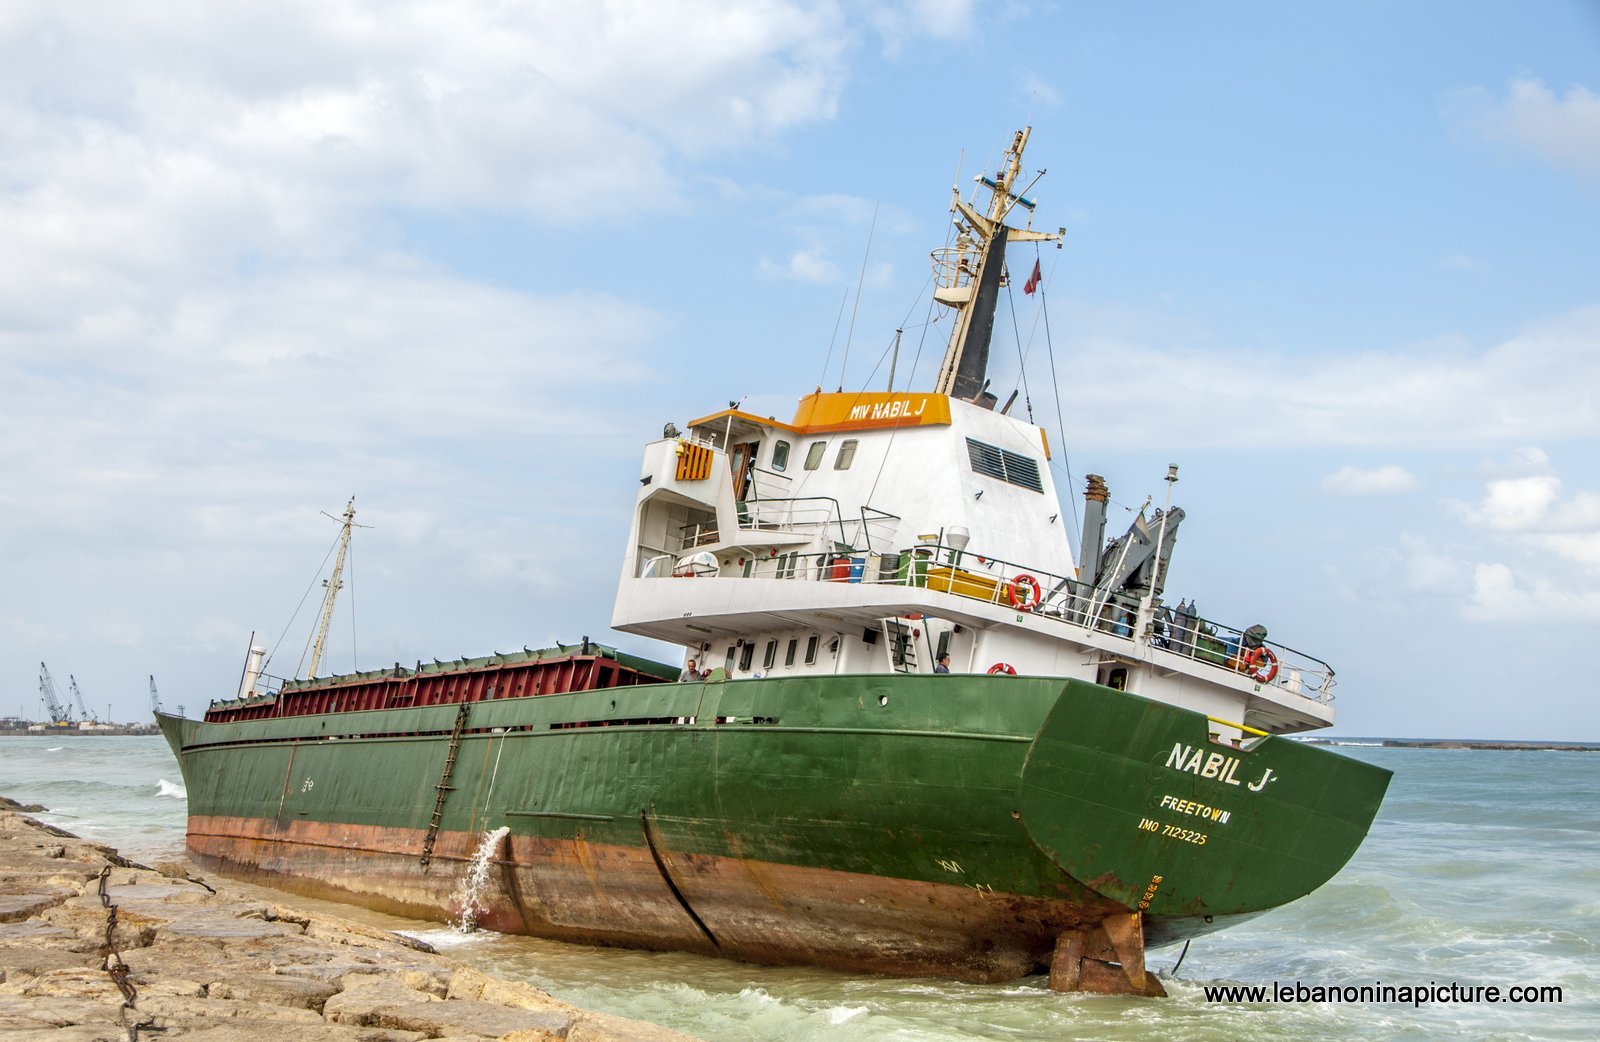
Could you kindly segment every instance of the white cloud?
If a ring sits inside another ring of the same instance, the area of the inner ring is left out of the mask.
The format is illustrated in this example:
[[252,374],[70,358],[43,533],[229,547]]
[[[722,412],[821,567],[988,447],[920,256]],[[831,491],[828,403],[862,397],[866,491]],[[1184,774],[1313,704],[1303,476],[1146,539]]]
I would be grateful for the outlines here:
[[1600,529],[1567,533],[1550,533],[1534,536],[1534,544],[1551,552],[1554,556],[1595,572],[1600,572]]
[[1476,567],[1473,594],[1465,612],[1469,618],[1480,621],[1548,625],[1600,620],[1600,590],[1591,586],[1563,587],[1539,578],[1519,581],[1510,567],[1501,563],[1485,563]]
[[[1199,446],[1350,446],[1416,449],[1600,436],[1600,310],[1591,305],[1531,326],[1505,341],[1481,350],[1456,340],[1308,357],[1291,352],[1154,347],[1152,342],[1194,339],[1195,330],[1134,327],[1123,334],[1094,336],[1076,349],[1085,360],[1078,378],[1084,387],[1115,386],[1130,372],[1161,373],[1162,379],[1141,390],[1145,405],[1165,423],[1128,428],[1115,396],[1089,396],[1075,402],[1078,418],[1071,431],[1081,444],[1162,447],[1175,426]],[[1065,325],[1085,329],[1091,323],[1069,312]],[[996,385],[1016,376],[999,373]]]
[[1343,495],[1377,495],[1411,491],[1417,487],[1417,479],[1409,470],[1399,465],[1392,464],[1373,468],[1363,468],[1347,465],[1322,478],[1321,488],[1326,492]]
[[[613,297],[580,294],[542,298],[458,282],[432,273],[379,273],[335,269],[225,282],[125,324],[87,325],[69,318],[33,333],[31,350],[0,366],[13,397],[0,419],[0,466],[7,479],[1,492],[0,543],[121,530],[159,513],[176,533],[225,527],[241,538],[271,538],[284,521],[259,503],[305,499],[309,487],[331,500],[356,483],[450,482],[445,454],[494,455],[505,442],[556,446],[582,428],[592,451],[620,445],[610,411],[596,411],[579,392],[604,371],[609,401],[623,400],[651,374],[637,356],[663,318]],[[101,364],[61,367],[56,358],[103,360]]]
[[921,34],[947,40],[957,40],[974,32],[974,0],[906,0],[902,3],[879,5],[871,18],[882,37],[884,54],[891,58],[898,57],[909,40]]
[[763,274],[817,284],[833,284],[844,280],[843,272],[828,258],[826,250],[820,247],[794,251],[785,263],[776,263],[763,258],[759,263],[759,269]]
[[1484,561],[1475,566],[1473,589],[1466,608],[1469,618],[1547,624],[1555,619],[1600,619],[1600,592],[1592,576],[1600,572],[1600,494],[1584,491],[1569,496],[1543,450],[1523,449],[1510,459],[1492,462],[1489,471],[1513,475],[1489,478],[1477,504],[1454,504],[1458,514],[1492,539],[1483,553],[1504,558]]
[[1439,551],[1426,540],[1406,535],[1402,538],[1403,564],[1402,580],[1406,588],[1415,592],[1456,597],[1469,586],[1472,566],[1458,557]]
[[484,0],[300,0],[181,6],[17,2],[0,15],[0,270],[0,544],[9,548],[0,587],[37,594],[0,603],[0,632],[27,637],[0,646],[4,675],[53,648],[141,639],[143,655],[234,653],[252,626],[281,619],[282,567],[329,537],[309,503],[335,510],[355,490],[376,558],[405,562],[386,577],[392,593],[475,635],[458,650],[476,651],[499,630],[526,634],[532,610],[518,591],[558,589],[603,619],[604,589],[570,582],[575,562],[613,554],[612,509],[600,515],[585,481],[636,453],[634,397],[655,377],[647,357],[672,319],[609,293],[528,294],[472,282],[399,249],[396,226],[413,215],[511,214],[530,225],[614,226],[641,215],[681,211],[704,186],[696,163],[772,146],[788,130],[833,117],[861,21],[830,0],[624,2],[590,5]]
[[[892,284],[894,265],[871,259],[880,252],[885,239],[919,228],[903,210],[867,198],[839,193],[797,196],[778,208],[781,220],[789,225],[789,234],[804,243],[780,263],[763,257],[757,267],[763,275],[823,285],[845,283],[853,285],[859,277],[872,287]],[[868,250],[863,271],[861,259],[841,263],[834,260],[835,256],[858,257]]]
[[1555,472],[1547,452],[1537,447],[1528,446],[1515,449],[1505,456],[1487,459],[1478,470],[1487,477],[1516,477],[1536,475],[1553,475]]
[[1552,473],[1494,479],[1488,482],[1483,496],[1475,506],[1465,508],[1465,516],[1474,524],[1501,532],[1534,533],[1568,532],[1600,527],[1600,495],[1585,491],[1563,501],[1563,482]]
[[549,220],[585,220],[677,206],[681,190],[667,163],[673,155],[725,152],[832,115],[846,78],[847,26],[835,4],[772,1],[735,7],[709,2],[514,5],[428,0],[383,5],[333,0],[315,4],[232,4],[185,10],[106,4],[29,4],[12,10],[10,42],[0,56],[0,183],[6,184],[4,224],[24,223],[37,244],[74,248],[86,239],[108,244],[118,256],[163,262],[245,247],[264,253],[337,249],[356,223],[385,206],[515,209]]
[[1552,164],[1592,177],[1600,177],[1600,97],[1582,85],[1573,86],[1560,96],[1536,79],[1522,78],[1510,81],[1503,99],[1480,87],[1459,90],[1445,96],[1445,111],[1489,141],[1510,143],[1526,149]]
[[[1333,572],[1330,577],[1348,601],[1371,604],[1370,590],[1380,584],[1385,588],[1455,604],[1469,595],[1473,588],[1474,563],[1462,557],[1452,548],[1443,547],[1438,536],[1421,537],[1407,532],[1400,532],[1393,544],[1378,547],[1362,556],[1357,568]],[[1410,611],[1403,600],[1378,606],[1385,610]]]
[[1477,524],[1502,531],[1525,531],[1542,523],[1559,496],[1561,481],[1551,474],[1525,477],[1498,479],[1490,482],[1480,503],[1468,511],[1468,519]]

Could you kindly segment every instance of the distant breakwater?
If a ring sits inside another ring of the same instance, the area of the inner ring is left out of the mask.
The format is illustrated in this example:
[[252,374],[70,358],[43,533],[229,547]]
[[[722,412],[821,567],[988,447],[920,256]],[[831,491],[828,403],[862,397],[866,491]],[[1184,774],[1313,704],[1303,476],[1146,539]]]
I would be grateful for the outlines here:
[[1354,745],[1385,748],[1517,751],[1600,752],[1600,743],[1579,743],[1544,741],[1473,740],[1457,739],[1387,739],[1367,741],[1335,738],[1314,737],[1302,739],[1306,744],[1332,746]]

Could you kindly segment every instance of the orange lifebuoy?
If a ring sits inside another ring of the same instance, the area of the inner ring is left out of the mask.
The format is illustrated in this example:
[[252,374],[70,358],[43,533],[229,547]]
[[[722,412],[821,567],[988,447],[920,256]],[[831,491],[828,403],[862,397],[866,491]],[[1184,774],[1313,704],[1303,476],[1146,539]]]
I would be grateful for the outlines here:
[[1016,669],[1007,663],[997,662],[988,669],[988,674],[993,675],[997,674],[1016,675]]
[[[1030,575],[1024,573],[1016,576],[1007,587],[1007,595],[1013,608],[1025,612],[1033,610],[1042,600],[1042,593],[1038,581]],[[1024,587],[1031,588],[1032,594],[1031,600],[1025,592],[1019,595],[1019,591]]]
[[1276,677],[1279,668],[1277,656],[1268,648],[1261,646],[1246,654],[1241,661],[1241,669],[1259,683],[1269,683]]

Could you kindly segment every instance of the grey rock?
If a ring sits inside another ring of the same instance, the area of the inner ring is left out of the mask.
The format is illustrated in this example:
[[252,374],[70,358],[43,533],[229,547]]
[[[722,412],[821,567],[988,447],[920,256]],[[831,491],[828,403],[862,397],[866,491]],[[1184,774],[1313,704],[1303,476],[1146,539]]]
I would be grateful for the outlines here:
[[119,1004],[109,1004],[80,999],[64,998],[42,1001],[17,995],[0,995],[0,1036],[10,1040],[11,1032],[43,1028],[61,1028],[76,1024],[106,1025],[116,1023]]
[[399,981],[385,976],[371,977],[363,975],[344,978],[345,990],[325,1001],[322,1012],[325,1019],[331,1023],[366,1025],[379,1023],[379,1013],[392,1008],[407,1007],[440,1000],[426,992],[410,987]]
[[209,997],[244,1001],[264,1004],[316,1010],[320,1013],[326,1000],[337,993],[339,989],[330,985],[301,978],[270,974],[238,974],[212,984],[207,991]]
[[266,1033],[250,1024],[233,1021],[199,1026],[191,1024],[184,1033],[178,1036],[185,1042],[275,1042],[275,1037],[291,1039],[295,1042],[413,1042],[428,1037],[419,1033],[367,1027],[356,1027],[328,1024],[295,1024],[291,1030],[274,1033]]
[[20,922],[34,917],[76,895],[76,891],[68,891],[63,888],[53,888],[33,892],[11,893],[0,893],[0,923]]
[[[308,1009],[208,997],[200,998],[166,995],[141,995],[136,1006],[142,1016],[164,1017],[170,1020],[197,1018],[213,1020],[245,1019],[253,1021],[269,1021],[275,1024],[320,1024],[323,1020],[317,1012]],[[278,1030],[277,1037],[293,1037],[292,1032]]]
[[554,1038],[564,1039],[572,1026],[573,1017],[563,1012],[510,1008],[490,1003],[468,1000],[450,1000],[391,1007],[377,1012],[377,1026],[420,1031],[436,1037],[448,1035],[479,1035],[495,1038],[514,1032],[528,1031],[541,1032]]
[[230,911],[195,910],[174,918],[158,928],[157,936],[164,940],[170,938],[192,938],[223,942],[229,942],[250,939],[284,937],[300,934],[299,925],[269,921],[259,918],[239,916]]
[[116,1026],[69,1025],[71,1026],[25,1029],[1,1029],[7,1042],[117,1042],[126,1037],[121,1028]]

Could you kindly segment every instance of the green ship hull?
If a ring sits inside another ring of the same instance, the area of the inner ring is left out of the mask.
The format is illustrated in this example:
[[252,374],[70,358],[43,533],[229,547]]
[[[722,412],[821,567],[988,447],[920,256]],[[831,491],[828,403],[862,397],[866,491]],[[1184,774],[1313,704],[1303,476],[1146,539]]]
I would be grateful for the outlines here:
[[430,920],[457,915],[474,853],[488,859],[476,920],[491,929],[599,944],[698,951],[767,963],[805,963],[858,971],[999,981],[1036,973],[1065,944],[1120,965],[1128,983],[1078,982],[1090,990],[1160,990],[1142,971],[1143,950],[1220,928],[1308,894],[1345,865],[1364,837],[1387,787],[1390,772],[1278,736],[1235,747],[1214,742],[1206,716],[1082,681],[1029,677],[857,675],[637,686],[407,708],[206,723],[160,716],[188,788],[190,854],[222,872]]

